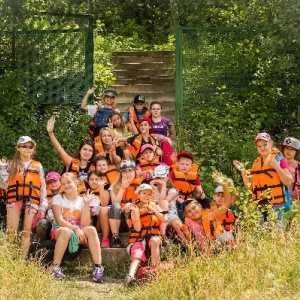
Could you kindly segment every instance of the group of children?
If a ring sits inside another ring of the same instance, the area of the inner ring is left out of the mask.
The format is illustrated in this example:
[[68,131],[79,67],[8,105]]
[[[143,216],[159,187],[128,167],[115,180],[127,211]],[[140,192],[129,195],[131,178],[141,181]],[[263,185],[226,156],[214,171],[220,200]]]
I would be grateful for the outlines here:
[[[194,240],[201,251],[208,251],[213,243],[221,243],[230,244],[234,242],[235,216],[230,208],[235,205],[237,194],[229,191],[228,182],[218,173],[214,178],[217,185],[211,201],[205,196],[198,173],[199,166],[190,152],[184,151],[176,154],[172,147],[172,141],[175,136],[174,128],[168,119],[161,116],[161,104],[157,101],[152,103],[149,110],[144,106],[145,98],[141,95],[136,96],[124,120],[115,106],[116,90],[109,88],[105,90],[102,104],[87,105],[88,97],[95,92],[92,87],[85,96],[81,106],[93,118],[90,126],[91,138],[82,141],[74,157],[66,153],[54,134],[55,117],[51,117],[46,125],[50,140],[58,153],[65,167],[62,175],[55,171],[49,172],[45,177],[42,165],[33,159],[36,148],[36,142],[28,136],[21,137],[17,143],[15,156],[0,171],[0,187],[6,198],[7,206],[7,240],[14,238],[22,216],[23,220],[21,250],[22,256],[26,258],[30,244],[32,230],[35,234],[34,240],[41,241],[51,239],[56,241],[54,253],[52,274],[56,279],[66,278],[60,266],[65,251],[75,252],[80,244],[86,245],[90,250],[94,262],[93,277],[94,282],[103,282],[104,278],[100,247],[123,247],[119,236],[120,228],[127,228],[129,232],[128,250],[131,260],[128,274],[125,281],[127,285],[134,283],[139,266],[146,263],[149,253],[151,266],[159,264],[161,247],[168,237],[187,247]],[[288,197],[291,193],[293,206],[298,207],[300,186],[299,165],[295,159],[300,149],[300,142],[294,138],[287,138],[282,145],[283,156],[273,146],[273,141],[267,133],[260,133],[254,141],[260,156],[254,163],[249,177],[242,163],[234,160],[233,165],[241,172],[246,188],[252,191],[253,201],[263,207],[268,199],[281,220]],[[267,215],[262,210],[262,222],[267,221]],[[171,149],[163,161],[166,149]],[[102,240],[98,239],[98,232],[102,232]],[[288,225],[293,217],[292,213],[288,218]]]

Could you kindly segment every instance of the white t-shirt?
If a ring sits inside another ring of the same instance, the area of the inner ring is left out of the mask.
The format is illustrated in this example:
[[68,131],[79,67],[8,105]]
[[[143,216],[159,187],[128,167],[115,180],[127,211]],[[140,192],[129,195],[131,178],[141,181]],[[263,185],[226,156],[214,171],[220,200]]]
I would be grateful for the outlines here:
[[[176,202],[178,197],[175,197],[169,204],[168,221],[169,222],[175,219],[179,218],[178,215],[177,211]],[[174,194],[178,194],[177,190],[175,188],[171,188],[167,191],[167,195]],[[156,194],[158,200],[159,198],[160,200],[160,194],[158,190]]]
[[[93,118],[97,110],[98,105],[94,104],[95,105],[87,105],[87,114]],[[120,110],[116,108],[115,111],[118,111],[116,112],[120,113]]]
[[83,198],[79,196],[77,198],[75,201],[69,201],[66,197],[66,196],[60,194],[54,196],[52,202],[52,206],[57,205],[61,206],[63,219],[68,222],[74,225],[80,225],[80,223],[82,212],[84,205]]

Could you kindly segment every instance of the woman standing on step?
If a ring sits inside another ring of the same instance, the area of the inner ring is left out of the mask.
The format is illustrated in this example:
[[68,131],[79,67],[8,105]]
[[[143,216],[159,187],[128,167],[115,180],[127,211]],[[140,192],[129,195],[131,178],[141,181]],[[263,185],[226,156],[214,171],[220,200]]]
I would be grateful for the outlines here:
[[51,233],[51,238],[56,240],[53,263],[54,265],[52,273],[55,278],[61,280],[65,278],[60,266],[64,254],[67,248],[72,253],[78,251],[78,244],[83,244],[89,247],[94,262],[93,279],[96,282],[103,282],[104,278],[101,253],[100,243],[96,229],[94,226],[90,226],[91,220],[90,207],[90,203],[94,195],[88,192],[83,198],[78,195],[77,186],[77,179],[74,174],[67,172],[61,176],[61,181],[63,193],[53,197],[52,208],[55,219]]

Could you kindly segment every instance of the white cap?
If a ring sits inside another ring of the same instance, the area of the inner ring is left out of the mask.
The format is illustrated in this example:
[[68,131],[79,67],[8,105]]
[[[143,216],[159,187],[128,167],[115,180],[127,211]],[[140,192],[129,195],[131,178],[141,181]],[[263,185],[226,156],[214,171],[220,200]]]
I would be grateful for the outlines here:
[[135,194],[139,194],[141,191],[145,190],[149,190],[153,191],[153,189],[151,185],[147,184],[142,184],[136,189]]
[[224,193],[223,187],[221,186],[219,186],[215,189],[214,194],[219,193]]
[[36,143],[31,137],[27,136],[24,136],[20,137],[17,143],[17,145],[24,144],[29,142],[33,143],[34,146],[36,146]]
[[153,178],[161,177],[163,178],[167,176],[169,172],[169,168],[167,166],[163,165],[157,165],[159,166],[155,167],[153,174]]

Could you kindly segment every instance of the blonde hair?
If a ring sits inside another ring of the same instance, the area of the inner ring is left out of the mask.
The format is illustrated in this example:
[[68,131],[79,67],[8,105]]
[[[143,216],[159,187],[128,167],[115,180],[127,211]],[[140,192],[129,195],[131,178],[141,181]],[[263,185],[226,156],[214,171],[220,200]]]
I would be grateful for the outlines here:
[[71,172],[67,172],[62,175],[61,176],[61,180],[66,177],[68,177],[72,180],[77,183],[77,177]]
[[104,130],[108,131],[111,135],[113,140],[115,138],[115,134],[113,130],[114,129],[112,129],[108,127],[104,127],[100,129],[99,134],[102,139],[102,134]]

